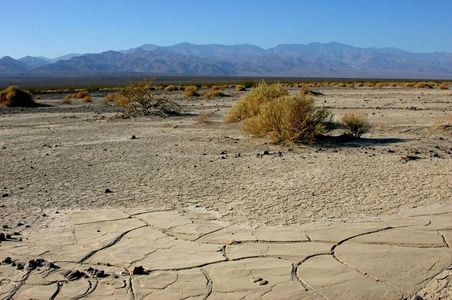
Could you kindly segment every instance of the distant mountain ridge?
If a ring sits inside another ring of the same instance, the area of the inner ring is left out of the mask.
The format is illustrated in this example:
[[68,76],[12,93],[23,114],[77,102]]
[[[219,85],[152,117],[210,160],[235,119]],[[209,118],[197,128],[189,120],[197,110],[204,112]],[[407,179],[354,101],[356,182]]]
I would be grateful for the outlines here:
[[81,75],[94,74],[146,73],[155,75],[164,74],[230,76],[267,76],[290,77],[338,77],[361,78],[411,78],[452,79],[452,53],[413,53],[394,48],[362,48],[331,42],[332,43],[284,44],[268,49],[246,44],[232,45],[221,45],[217,44],[199,45],[184,43],[164,47],[148,44],[139,47],[121,51],[110,51],[94,54],[72,54],[53,60],[41,57],[25,57],[18,60],[6,56],[0,59],[0,75],[55,76],[62,74]]

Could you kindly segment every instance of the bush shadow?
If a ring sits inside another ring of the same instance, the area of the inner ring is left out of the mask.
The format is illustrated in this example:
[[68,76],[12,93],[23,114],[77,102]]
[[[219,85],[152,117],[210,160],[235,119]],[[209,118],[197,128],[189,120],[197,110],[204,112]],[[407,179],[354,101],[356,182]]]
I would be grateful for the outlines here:
[[388,145],[402,143],[410,141],[412,139],[390,138],[357,138],[346,134],[338,136],[331,136],[321,135],[317,137],[316,142],[317,145],[321,145],[325,147],[332,148],[357,148],[370,146],[381,145]]

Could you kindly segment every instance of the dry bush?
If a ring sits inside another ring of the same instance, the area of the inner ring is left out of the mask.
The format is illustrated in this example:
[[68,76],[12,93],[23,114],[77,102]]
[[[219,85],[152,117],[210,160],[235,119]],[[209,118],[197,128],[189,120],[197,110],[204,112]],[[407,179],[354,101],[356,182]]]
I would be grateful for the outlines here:
[[70,104],[72,101],[72,99],[74,95],[72,94],[68,94],[63,98],[62,103],[63,104]]
[[366,87],[374,87],[375,85],[375,83],[373,82],[365,82],[364,85]]
[[416,84],[413,82],[405,82],[404,85],[404,87],[409,88],[414,87]]
[[176,91],[178,88],[176,86],[172,85],[168,85],[168,86],[164,88],[164,91]]
[[0,92],[0,105],[6,107],[34,107],[38,105],[33,101],[31,93],[25,90],[23,90],[16,86],[10,86]]
[[89,94],[87,91],[83,90],[84,91],[80,91],[76,94],[75,94],[74,98],[78,99],[82,99],[90,95]]
[[357,82],[357,84],[356,82],[354,86],[357,87],[361,87],[365,84],[361,82]]
[[115,92],[117,93],[111,93],[107,94],[104,100],[104,103],[107,103],[112,101],[114,102],[116,106],[125,107],[126,107],[130,104],[131,100],[119,92]]
[[92,102],[92,96],[88,94],[89,95],[87,95],[82,98],[81,99],[81,100],[83,103]]
[[154,90],[153,85],[155,78],[144,78],[140,83],[131,83],[121,90],[121,94],[128,99],[126,106],[126,116],[135,116],[158,115],[163,117],[167,117],[171,115],[178,115],[180,114],[178,105],[165,96],[157,98],[153,93]]
[[363,113],[355,111],[356,110],[351,110],[341,117],[341,122],[345,129],[346,133],[355,137],[358,138],[363,134],[368,132],[369,131],[371,127],[367,120],[366,116]]
[[393,82],[389,83],[389,86],[392,87],[397,87],[398,85],[398,83],[396,82]]
[[450,113],[443,116],[436,118],[433,123],[432,128],[432,129],[436,130],[440,130],[451,129],[452,127],[452,113]]
[[183,95],[184,98],[196,97],[200,95],[199,94],[198,87],[196,86],[188,86],[186,87],[185,87]]
[[439,90],[447,90],[448,88],[447,83],[443,82],[444,83],[441,83],[438,87]]
[[383,83],[379,82],[380,83],[376,83],[374,87],[378,89],[380,89],[385,85]]
[[241,84],[235,86],[236,91],[246,91],[246,87],[243,85],[239,85]]
[[220,110],[218,109],[211,111],[210,111],[203,109],[200,113],[198,118],[196,122],[196,124],[203,124],[209,121],[214,114]]
[[259,137],[268,136],[273,143],[286,142],[310,142],[314,141],[315,137],[328,131],[330,127],[329,125],[332,119],[332,114],[327,108],[315,108],[313,97],[295,96],[282,96],[263,103],[259,106],[259,113],[245,119],[242,128],[243,131]]
[[221,89],[219,90],[214,90],[212,89],[206,92],[202,93],[202,95],[204,98],[208,98],[219,97],[226,96]]
[[423,88],[424,89],[431,89],[432,87],[432,86],[425,82],[418,82],[416,85],[417,88],[419,89]]
[[229,110],[225,118],[225,123],[230,123],[237,122],[246,118],[256,115],[259,111],[260,106],[265,103],[276,99],[282,96],[288,95],[287,90],[280,84],[267,84],[264,80],[254,88],[252,90],[241,97],[240,101]]

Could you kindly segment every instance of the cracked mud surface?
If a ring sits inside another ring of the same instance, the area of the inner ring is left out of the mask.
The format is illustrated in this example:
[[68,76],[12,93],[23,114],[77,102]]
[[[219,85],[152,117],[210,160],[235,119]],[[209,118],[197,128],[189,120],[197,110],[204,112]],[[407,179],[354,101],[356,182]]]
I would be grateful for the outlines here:
[[[184,213],[178,210],[126,209],[86,210],[49,213],[48,218],[59,225],[36,230],[28,229],[22,232],[22,242],[13,240],[1,243],[0,254],[12,260],[0,265],[0,298],[5,299],[55,299],[78,298],[98,299],[102,298],[131,299],[159,298],[172,299],[192,298],[197,299],[235,299],[243,297],[253,299],[405,299],[422,292],[426,296],[444,293],[443,300],[451,296],[450,282],[452,259],[452,250],[449,246],[452,242],[452,206],[425,208],[428,214],[419,215],[417,210],[408,210],[398,214],[386,216],[385,221],[357,222],[317,222],[294,226],[257,226],[230,224],[216,220],[213,213],[199,208],[186,209]],[[44,264],[32,270],[18,270],[17,265],[38,258],[54,265]],[[78,271],[83,275],[74,279],[66,274]],[[207,230],[193,230],[191,226],[211,228]],[[136,273],[137,267],[142,267],[142,272]],[[404,222],[412,225],[399,225]]]
[[[270,145],[240,133],[237,124],[227,125],[221,123],[223,115],[239,95],[229,90],[232,97],[212,100],[181,100],[189,115],[170,119],[148,118],[110,122],[110,108],[102,110],[101,99],[95,99],[93,112],[77,103],[60,111],[57,105],[42,111],[0,113],[0,181],[3,195],[0,201],[1,232],[9,235],[0,244],[0,299],[264,299],[410,299],[415,293],[426,299],[452,299],[452,136],[450,130],[432,132],[431,125],[435,118],[451,112],[451,91],[404,89],[364,89],[327,89],[315,100],[331,107],[338,116],[351,107],[367,112],[375,129],[362,140],[343,144],[290,147]],[[219,113],[206,124],[195,125],[196,117],[200,109],[219,109]],[[405,162],[400,158],[408,154],[419,156],[418,160]],[[55,105],[55,99],[42,100]]]

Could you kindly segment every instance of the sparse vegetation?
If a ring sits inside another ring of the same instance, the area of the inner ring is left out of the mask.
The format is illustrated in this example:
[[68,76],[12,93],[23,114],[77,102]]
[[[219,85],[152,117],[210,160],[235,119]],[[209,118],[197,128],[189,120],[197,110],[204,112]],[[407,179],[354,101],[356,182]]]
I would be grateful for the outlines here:
[[418,82],[416,85],[417,88],[419,89],[423,88],[424,89],[431,89],[432,87],[431,85],[425,82]]
[[434,130],[438,130],[451,129],[452,127],[452,113],[450,113],[443,116],[439,117],[435,119],[433,124],[432,127]]
[[0,105],[6,107],[34,107],[38,105],[33,101],[31,93],[25,90],[20,89],[18,86],[10,86],[0,92]]
[[198,124],[203,124],[208,122],[215,113],[219,111],[219,109],[213,110],[214,111],[209,111],[205,109],[202,109],[200,113],[198,118],[196,122]]
[[235,86],[236,91],[246,91],[246,87],[243,85],[239,84]]
[[331,112],[325,108],[315,108],[313,97],[307,97],[301,96],[283,96],[267,102],[261,105],[258,114],[246,119],[243,124],[242,130],[253,135],[261,137],[268,136],[273,143],[288,142],[310,142],[314,141],[315,137],[328,131],[332,116]]
[[367,120],[366,116],[363,113],[355,111],[356,110],[351,110],[342,116],[341,121],[341,122],[345,129],[346,134],[348,134],[357,138],[360,138],[362,134],[367,133],[370,129],[371,127]]
[[331,112],[325,108],[315,108],[313,97],[306,97],[302,95],[296,96],[289,96],[287,90],[280,84],[268,84],[263,81],[249,93],[245,94],[239,102],[230,109],[225,119],[228,123],[244,120],[242,128],[243,131],[259,137],[268,136],[273,143],[286,142],[312,142],[317,135],[324,133],[329,129],[328,123],[331,122],[332,116]]
[[179,109],[178,105],[165,96],[157,96],[153,94],[153,83],[156,78],[144,78],[140,83],[131,83],[121,90],[121,94],[126,97],[129,101],[126,105],[126,115],[132,116],[143,115],[158,115],[163,117],[167,117],[170,115],[179,115]]
[[444,83],[441,83],[438,87],[439,90],[447,90],[448,88],[447,83],[443,82]]
[[68,94],[63,98],[62,103],[63,104],[70,104],[72,102],[73,94]]
[[211,88],[211,89],[201,94],[204,98],[208,98],[219,97],[226,96],[226,95],[221,89],[217,89]]
[[112,101],[116,104],[115,105],[122,107],[127,107],[130,103],[131,102],[129,98],[118,92],[114,93],[111,93],[107,94],[104,100],[104,103],[107,103]]
[[282,96],[288,95],[287,90],[280,84],[267,84],[264,80],[254,88],[243,96],[240,101],[229,110],[226,116],[225,121],[227,123],[237,122],[244,119],[257,115],[260,109],[261,105],[267,102],[272,101]]
[[198,87],[196,86],[188,86],[186,87],[185,87],[183,95],[184,98],[196,97],[200,95],[199,94]]

